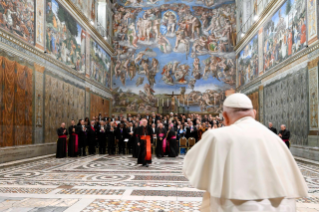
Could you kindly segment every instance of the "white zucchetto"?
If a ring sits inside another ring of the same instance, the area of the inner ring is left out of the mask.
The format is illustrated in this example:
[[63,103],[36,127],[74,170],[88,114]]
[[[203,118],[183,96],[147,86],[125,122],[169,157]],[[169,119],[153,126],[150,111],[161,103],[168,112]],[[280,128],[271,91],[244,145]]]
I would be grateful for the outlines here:
[[232,108],[247,109],[253,109],[253,106],[251,101],[248,96],[244,95],[246,94],[238,93],[234,93],[236,94],[232,94],[226,98],[223,104],[226,107]]

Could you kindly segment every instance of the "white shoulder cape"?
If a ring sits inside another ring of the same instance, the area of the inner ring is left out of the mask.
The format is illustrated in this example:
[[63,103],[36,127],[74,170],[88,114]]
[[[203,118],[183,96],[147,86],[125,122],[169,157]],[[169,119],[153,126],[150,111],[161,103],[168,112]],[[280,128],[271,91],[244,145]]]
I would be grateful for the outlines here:
[[231,126],[212,130],[205,132],[201,140],[189,151],[185,157],[183,170],[184,174],[189,180],[192,185],[198,189],[207,191],[212,196],[218,198],[245,200],[251,200],[283,197],[290,198],[294,198],[306,196],[308,188],[302,175],[292,155],[282,140],[276,135],[251,117],[246,117],[239,120]]

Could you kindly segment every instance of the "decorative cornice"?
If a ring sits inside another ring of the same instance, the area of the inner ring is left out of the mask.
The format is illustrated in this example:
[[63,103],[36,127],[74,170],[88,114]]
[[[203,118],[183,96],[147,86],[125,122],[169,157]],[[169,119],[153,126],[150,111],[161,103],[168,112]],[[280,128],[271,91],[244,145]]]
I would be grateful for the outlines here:
[[[252,86],[261,81],[272,74],[284,68],[288,65],[304,57],[306,57],[306,60],[309,60],[309,54],[311,54],[315,52],[316,50],[316,55],[318,55],[319,53],[319,44],[317,44],[310,47],[304,49],[297,53],[291,57],[287,59],[281,63],[273,67],[262,75],[254,79],[245,85],[244,85],[240,87],[236,88],[236,91],[243,91],[250,88]],[[307,56],[308,54],[308,58]]]
[[111,99],[113,99],[113,96],[109,93],[96,87],[91,84],[87,82],[85,82],[85,87],[89,88],[91,92],[98,94],[101,96]]
[[90,87],[96,88],[94,90],[98,92],[103,94],[108,93],[104,96],[108,97],[110,96],[110,90],[106,88],[100,84],[92,80],[85,77],[85,76],[78,73],[74,70],[63,65],[62,62],[58,61],[43,53],[38,50],[33,46],[26,44],[19,40],[13,37],[5,32],[0,28],[0,48],[7,52],[9,52],[22,58],[23,58],[32,63],[36,63],[44,67],[51,72],[71,81],[79,85],[84,87],[90,83]]
[[279,80],[286,77],[286,76],[295,72],[297,72],[301,70],[302,69],[306,68],[308,63],[307,62],[307,61],[304,62],[299,64],[295,66],[294,66],[291,68],[273,77],[262,82],[262,85],[266,86],[267,85],[271,84],[271,83]]
[[241,91],[242,93],[246,94],[246,95],[254,92],[259,90],[261,83],[261,81],[258,82],[252,86],[246,89]]
[[[98,39],[94,39],[102,46],[100,47],[106,46],[104,47],[104,51],[105,50],[110,54],[111,57],[113,55],[114,51],[113,47],[106,41],[105,40],[92,24],[90,24],[90,22],[88,18],[84,15],[80,9],[71,2],[71,0],[66,0],[62,1],[62,0],[59,2],[61,3],[65,6],[67,6],[72,10],[68,11],[71,12],[78,16],[83,22],[85,24],[85,28],[90,30],[92,32],[91,34],[90,32],[91,38],[93,34],[93,38],[94,37]],[[106,47],[107,47],[106,50],[105,47]],[[66,4],[68,5],[65,5]]]
[[[244,45],[250,41],[251,37],[257,33],[259,29],[265,21],[267,21],[269,16],[274,12],[274,10],[278,9],[277,7],[282,4],[284,0],[272,0],[272,2],[268,4],[268,5],[262,12],[259,16],[258,20],[256,21],[255,22],[245,34],[245,35],[236,45],[234,49],[236,51],[236,55],[238,53],[237,50],[242,48]],[[239,31],[238,33],[240,33]]]

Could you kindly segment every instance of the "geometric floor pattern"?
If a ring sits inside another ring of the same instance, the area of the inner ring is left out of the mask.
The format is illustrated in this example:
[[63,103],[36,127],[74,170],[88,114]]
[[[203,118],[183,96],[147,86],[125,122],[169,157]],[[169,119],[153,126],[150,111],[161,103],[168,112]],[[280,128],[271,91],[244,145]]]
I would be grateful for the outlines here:
[[[11,166],[0,166],[0,211],[13,212],[75,212],[79,211],[88,212],[108,211],[112,212],[121,211],[152,211],[156,212],[165,211],[199,211],[202,199],[203,192],[192,187],[182,173],[183,157],[157,159],[153,157],[153,162],[148,169],[136,164],[136,160],[130,156],[122,156],[95,155],[86,157],[57,159],[53,157]],[[297,162],[310,189],[309,196],[297,200],[298,211],[319,211],[319,166],[302,162]]]

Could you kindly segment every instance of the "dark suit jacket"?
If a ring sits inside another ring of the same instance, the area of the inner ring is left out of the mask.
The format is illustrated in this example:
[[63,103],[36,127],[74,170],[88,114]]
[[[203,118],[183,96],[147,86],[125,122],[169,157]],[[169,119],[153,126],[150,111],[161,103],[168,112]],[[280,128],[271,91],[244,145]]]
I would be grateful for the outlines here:
[[277,129],[273,127],[269,128],[269,130],[270,130],[276,134],[277,134]]

